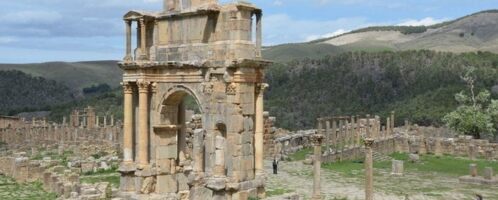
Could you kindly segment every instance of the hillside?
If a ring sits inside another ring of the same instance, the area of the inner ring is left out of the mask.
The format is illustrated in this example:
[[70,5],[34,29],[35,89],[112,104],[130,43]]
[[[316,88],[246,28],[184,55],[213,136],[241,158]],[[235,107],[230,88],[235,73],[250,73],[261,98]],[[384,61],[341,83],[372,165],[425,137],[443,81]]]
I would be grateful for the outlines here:
[[490,90],[494,85],[498,85],[498,55],[490,53],[467,53],[463,54],[443,53],[425,50],[419,51],[385,52],[372,53],[362,52],[352,52],[331,56],[327,56],[320,59],[306,59],[272,67],[268,71],[266,78],[271,87],[266,94],[267,99],[265,107],[272,115],[277,117],[277,123],[279,127],[293,129],[312,128],[316,118],[333,115],[358,114],[365,114],[372,113],[385,115],[394,109],[397,113],[396,124],[403,124],[404,118],[422,125],[435,124],[440,124],[442,116],[455,108],[454,94],[465,89],[465,85],[460,79],[466,66],[474,66],[478,68],[479,79],[477,83],[477,88]]
[[[498,10],[489,10],[473,14],[451,21],[429,26],[418,26],[414,27],[406,26],[367,27],[337,36],[318,40],[306,43],[279,45],[265,48],[264,52],[265,58],[280,62],[286,62],[296,59],[321,56],[352,51],[358,51],[379,52],[383,51],[426,50],[430,50],[459,53],[464,52],[486,51],[498,53]],[[296,57],[288,57],[288,50],[299,45],[301,54]],[[315,51],[316,48],[323,49],[333,49],[333,51]]]
[[71,89],[77,94],[81,94],[83,88],[90,87],[93,85],[105,83],[114,88],[118,86],[121,80],[122,70],[117,65],[117,61],[91,61],[87,62],[76,62],[72,63],[64,62],[55,62],[32,64],[0,64],[0,71],[5,70],[18,70],[36,77],[42,77],[46,79],[54,80],[69,87]]
[[47,109],[51,106],[68,102],[75,100],[69,88],[52,80],[48,80],[44,78],[31,76],[19,71],[0,71],[0,92],[1,96],[0,107],[0,115],[12,115],[21,112]]

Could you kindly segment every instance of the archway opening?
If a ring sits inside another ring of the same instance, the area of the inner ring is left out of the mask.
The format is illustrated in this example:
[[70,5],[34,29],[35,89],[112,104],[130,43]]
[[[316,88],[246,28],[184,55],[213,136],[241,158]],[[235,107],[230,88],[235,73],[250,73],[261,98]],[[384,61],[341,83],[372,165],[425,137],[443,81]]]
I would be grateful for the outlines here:
[[169,135],[175,138],[171,141],[176,147],[176,164],[180,166],[184,165],[186,160],[193,160],[193,151],[194,131],[203,127],[199,117],[194,117],[194,115],[199,115],[201,109],[197,100],[192,94],[187,91],[182,90],[178,90],[169,95],[163,103],[162,105],[161,114],[160,125],[167,128],[165,128],[166,135]]

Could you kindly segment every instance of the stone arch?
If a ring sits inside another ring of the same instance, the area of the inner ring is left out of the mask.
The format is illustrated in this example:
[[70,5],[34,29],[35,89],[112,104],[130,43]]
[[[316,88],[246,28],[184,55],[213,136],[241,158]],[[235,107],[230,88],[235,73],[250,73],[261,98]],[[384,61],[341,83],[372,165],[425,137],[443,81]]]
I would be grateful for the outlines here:
[[[166,130],[162,130],[168,132],[170,138],[171,137],[175,138],[176,154],[176,164],[181,165],[188,159],[193,157],[193,145],[187,143],[187,137],[189,137],[186,130],[186,110],[184,102],[185,98],[188,96],[192,97],[195,101],[201,113],[204,111],[198,95],[190,88],[184,85],[175,85],[168,88],[161,97],[160,101],[158,101],[157,107],[160,118],[157,122],[161,126],[165,127]],[[193,141],[192,137],[189,141]]]
[[160,99],[159,103],[156,108],[160,112],[162,111],[160,110],[163,105],[173,105],[181,100],[186,96],[189,95],[194,98],[194,99],[199,107],[200,112],[203,113],[203,108],[202,103],[199,99],[199,95],[198,95],[190,88],[184,85],[175,85],[171,87],[170,87],[165,94],[161,96],[161,101]]

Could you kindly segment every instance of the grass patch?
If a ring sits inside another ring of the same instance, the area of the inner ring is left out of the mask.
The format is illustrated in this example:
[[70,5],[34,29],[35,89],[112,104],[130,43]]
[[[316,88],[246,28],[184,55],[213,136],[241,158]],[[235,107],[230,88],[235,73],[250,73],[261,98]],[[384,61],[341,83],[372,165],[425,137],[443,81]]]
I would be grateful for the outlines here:
[[[483,171],[484,167],[491,167],[494,169],[498,169],[498,162],[482,160],[470,160],[463,158],[448,156],[444,156],[424,155],[420,156],[420,161],[416,163],[409,162],[409,156],[405,153],[394,153],[390,155],[393,159],[405,161],[404,166],[405,172],[438,173],[457,177],[469,174],[469,165],[473,163],[477,164],[479,171]],[[346,176],[353,177],[363,173],[358,173],[364,169],[363,161],[345,161],[343,162],[321,164],[323,168],[341,173]],[[374,169],[381,169],[390,170],[391,166],[391,161],[383,161],[379,162],[374,162]]]
[[95,171],[91,171],[83,173],[83,175],[87,176],[96,175],[101,175],[112,174],[117,172],[118,168],[117,166],[112,166],[111,168],[107,169],[98,169],[98,170],[94,172]]
[[266,191],[266,194],[268,197],[275,196],[283,195],[284,194],[293,192],[295,190],[291,190],[282,188],[278,188],[274,189],[270,189]]
[[428,173],[437,173],[449,175],[454,176],[461,176],[469,174],[469,165],[473,163],[477,164],[479,171],[483,171],[485,167],[491,167],[494,169],[498,169],[498,162],[492,161],[487,161],[482,159],[474,160],[470,160],[465,158],[455,157],[444,155],[445,156],[424,155],[420,156],[420,162],[416,163],[412,163],[408,161],[408,154],[398,154],[400,153],[394,155],[395,159],[401,160],[405,161],[404,167],[406,171],[414,171]]
[[49,193],[44,191],[41,182],[25,183],[17,183],[12,179],[4,176],[0,176],[0,199],[17,200],[36,199],[40,199],[49,200],[58,198],[54,193]]
[[293,161],[296,161],[305,160],[307,155],[308,155],[313,153],[313,149],[311,148],[304,148],[300,150],[290,155],[289,154],[289,158]]
[[84,176],[80,178],[80,179],[82,183],[86,183],[93,184],[99,182],[108,182],[114,187],[119,187],[120,183],[120,175],[116,173],[112,174],[96,176]]

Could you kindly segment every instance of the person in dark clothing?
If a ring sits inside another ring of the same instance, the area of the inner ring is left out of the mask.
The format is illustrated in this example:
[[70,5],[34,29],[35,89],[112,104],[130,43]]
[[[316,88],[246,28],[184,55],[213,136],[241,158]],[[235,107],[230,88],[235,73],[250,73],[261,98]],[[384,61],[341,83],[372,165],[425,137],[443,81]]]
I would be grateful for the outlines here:
[[278,168],[278,160],[277,162],[276,158],[274,158],[273,163],[273,174],[277,174]]

